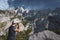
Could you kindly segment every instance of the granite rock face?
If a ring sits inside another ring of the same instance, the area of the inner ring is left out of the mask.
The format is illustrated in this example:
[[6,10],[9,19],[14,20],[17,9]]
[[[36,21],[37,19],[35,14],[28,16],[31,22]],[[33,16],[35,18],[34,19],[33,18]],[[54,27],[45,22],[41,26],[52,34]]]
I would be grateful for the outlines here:
[[51,31],[46,30],[32,35],[29,37],[29,40],[60,40],[60,35],[58,35]]

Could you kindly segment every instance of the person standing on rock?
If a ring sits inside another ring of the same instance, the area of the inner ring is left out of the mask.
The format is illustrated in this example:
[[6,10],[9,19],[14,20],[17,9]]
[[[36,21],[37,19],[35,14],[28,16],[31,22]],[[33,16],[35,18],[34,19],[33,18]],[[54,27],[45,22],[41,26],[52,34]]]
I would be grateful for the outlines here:
[[13,20],[12,24],[9,28],[7,40],[15,40],[15,32],[20,32],[19,22],[19,18],[18,20],[17,18]]

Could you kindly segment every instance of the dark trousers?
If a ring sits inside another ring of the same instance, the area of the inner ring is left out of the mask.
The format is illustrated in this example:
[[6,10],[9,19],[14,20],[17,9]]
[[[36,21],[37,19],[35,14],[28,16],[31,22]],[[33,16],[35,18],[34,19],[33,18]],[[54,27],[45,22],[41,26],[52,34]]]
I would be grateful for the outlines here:
[[7,40],[15,40],[15,38],[13,37],[8,37]]

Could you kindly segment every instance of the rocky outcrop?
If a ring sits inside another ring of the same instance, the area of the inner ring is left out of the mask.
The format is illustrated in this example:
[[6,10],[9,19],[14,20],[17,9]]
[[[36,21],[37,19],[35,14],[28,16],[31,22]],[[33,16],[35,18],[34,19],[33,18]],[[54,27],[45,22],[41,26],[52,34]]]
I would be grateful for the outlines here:
[[60,35],[58,35],[55,33],[51,31],[46,30],[32,35],[29,37],[29,40],[60,40]]

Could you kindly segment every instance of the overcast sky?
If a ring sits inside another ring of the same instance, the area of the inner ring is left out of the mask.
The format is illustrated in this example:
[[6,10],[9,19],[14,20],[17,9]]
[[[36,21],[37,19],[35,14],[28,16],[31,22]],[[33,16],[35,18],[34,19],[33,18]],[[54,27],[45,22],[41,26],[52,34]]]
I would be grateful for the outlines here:
[[0,0],[0,9],[7,9],[11,7],[14,7],[23,6],[27,8],[34,9],[39,9],[52,8],[53,9],[57,7],[60,7],[60,0]]

